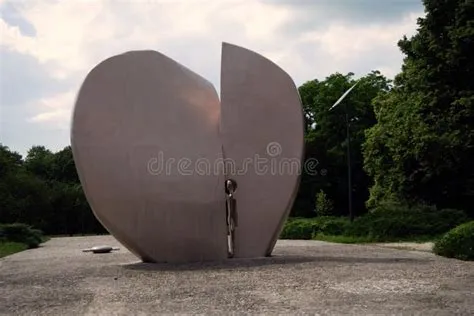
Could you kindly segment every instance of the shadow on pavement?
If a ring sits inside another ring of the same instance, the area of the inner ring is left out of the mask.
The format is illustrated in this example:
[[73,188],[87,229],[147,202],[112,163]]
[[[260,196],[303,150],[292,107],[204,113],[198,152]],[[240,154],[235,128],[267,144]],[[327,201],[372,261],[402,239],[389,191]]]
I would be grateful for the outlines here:
[[277,255],[270,257],[246,259],[229,259],[225,261],[213,262],[204,262],[180,264],[164,263],[147,263],[141,262],[123,265],[123,268],[131,270],[156,271],[214,270],[227,269],[241,269],[274,265],[287,265],[323,262],[345,263],[349,264],[364,263],[384,263],[388,264],[415,263],[421,264],[430,262],[431,260],[427,258],[394,258],[353,257],[332,257],[326,256],[322,257],[312,256],[293,256]]

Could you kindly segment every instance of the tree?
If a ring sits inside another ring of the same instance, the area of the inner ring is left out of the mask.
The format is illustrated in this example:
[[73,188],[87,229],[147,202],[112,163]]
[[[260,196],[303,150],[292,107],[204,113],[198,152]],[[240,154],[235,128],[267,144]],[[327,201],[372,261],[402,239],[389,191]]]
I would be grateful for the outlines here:
[[328,111],[332,104],[350,87],[355,83],[352,72],[346,75],[337,73],[328,77],[323,81],[313,80],[305,83],[299,89],[305,116],[306,142],[305,159],[318,159],[318,170],[327,169],[327,175],[303,173],[299,192],[292,211],[292,216],[309,216],[314,215],[316,193],[323,190],[334,203],[335,214],[347,215],[347,173],[345,120],[344,118],[345,112],[340,110],[347,104],[350,117],[357,117],[358,121],[353,123],[351,128],[352,152],[354,209],[356,214],[362,214],[365,210],[365,202],[368,197],[368,188],[370,184],[370,180],[363,169],[363,160],[361,152],[361,145],[365,139],[364,131],[376,123],[375,115],[372,106],[372,100],[380,93],[386,93],[390,88],[390,81],[377,71],[373,71],[360,79],[358,86],[343,102],[340,108],[334,111]]
[[22,160],[22,156],[19,154],[15,152],[10,151],[10,149],[6,146],[0,143],[0,179],[6,175],[7,174],[16,172],[21,166],[23,162]]
[[53,176],[56,181],[58,181],[73,184],[79,184],[79,179],[75,165],[74,159],[73,158],[71,146],[67,146],[60,151],[56,152],[53,159]]
[[399,200],[410,204],[422,202],[442,207],[462,208],[470,212],[474,196],[474,166],[472,162],[474,154],[474,84],[472,77],[474,66],[474,2],[461,0],[424,0],[426,16],[418,20],[419,30],[411,39],[404,37],[398,44],[405,57],[402,71],[395,79],[395,85],[393,90],[375,100],[374,105],[378,123],[367,132],[367,140],[364,146],[365,169],[373,177],[374,181],[368,205],[372,207],[385,200]]
[[28,152],[26,157],[24,165],[27,171],[44,180],[50,180],[54,179],[54,154],[43,146],[33,146]]
[[0,144],[0,222],[3,222],[13,217],[16,207],[16,203],[15,198],[12,194],[11,189],[11,179],[21,170],[23,161],[21,155],[15,152],[10,151],[10,149],[2,144]]
[[19,222],[34,226],[49,234],[101,233],[106,232],[94,216],[88,204],[78,178],[70,146],[65,147],[62,151],[54,153],[42,146],[35,146],[30,149],[24,161],[20,154],[10,151],[8,147],[0,145],[0,223],[12,223]]
[[316,196],[316,212],[318,216],[330,216],[334,215],[333,212],[333,204],[331,200],[328,197],[323,190],[320,190]]
[[6,146],[0,145],[0,222],[5,223],[21,222],[32,224],[39,228],[43,228],[46,219],[45,215],[49,213],[51,209],[49,188],[46,182],[30,173],[24,167],[24,163],[21,156],[15,152],[11,152]]

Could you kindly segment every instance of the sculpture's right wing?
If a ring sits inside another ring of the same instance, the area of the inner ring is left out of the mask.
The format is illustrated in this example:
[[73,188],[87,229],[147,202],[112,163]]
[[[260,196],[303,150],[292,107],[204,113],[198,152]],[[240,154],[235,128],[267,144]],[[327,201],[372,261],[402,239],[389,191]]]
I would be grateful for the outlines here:
[[227,168],[228,176],[237,181],[238,188],[235,194],[237,202],[238,224],[235,233],[235,257],[254,257],[270,255],[295,198],[299,183],[304,143],[302,106],[296,86],[288,74],[269,60],[249,50],[224,42],[222,50],[221,87],[221,130],[226,158],[235,162],[235,168]]

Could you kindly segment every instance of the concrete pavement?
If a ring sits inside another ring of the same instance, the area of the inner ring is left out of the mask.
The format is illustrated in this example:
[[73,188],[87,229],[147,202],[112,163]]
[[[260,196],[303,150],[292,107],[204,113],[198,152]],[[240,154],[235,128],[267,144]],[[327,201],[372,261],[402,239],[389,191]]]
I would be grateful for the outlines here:
[[[399,250],[369,245],[347,245],[313,241],[278,241],[273,257],[206,264],[170,265],[141,263],[110,236],[53,238],[40,248],[18,253],[0,260],[0,315],[140,315],[163,314],[275,314],[362,315],[474,315],[474,263],[442,258],[427,252]],[[120,247],[119,251],[108,254],[83,253],[82,249],[103,244]]]

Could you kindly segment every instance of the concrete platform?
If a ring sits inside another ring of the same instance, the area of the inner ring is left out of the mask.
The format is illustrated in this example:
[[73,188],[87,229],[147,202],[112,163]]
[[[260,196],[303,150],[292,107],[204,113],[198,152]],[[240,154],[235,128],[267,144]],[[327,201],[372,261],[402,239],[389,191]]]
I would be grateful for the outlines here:
[[[279,241],[274,252],[275,257],[208,264],[194,264],[175,266],[162,264],[156,265],[141,263],[110,236],[54,238],[38,249],[30,250],[0,259],[0,315],[141,315],[164,314],[277,314],[364,315],[474,315],[474,263],[442,258],[427,252],[399,250],[367,245],[344,245],[313,241]],[[107,254],[82,253],[82,249],[102,244],[121,247],[120,251]]]

